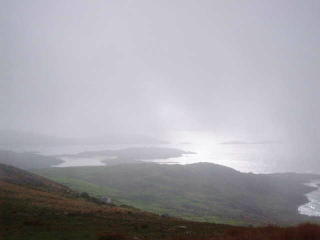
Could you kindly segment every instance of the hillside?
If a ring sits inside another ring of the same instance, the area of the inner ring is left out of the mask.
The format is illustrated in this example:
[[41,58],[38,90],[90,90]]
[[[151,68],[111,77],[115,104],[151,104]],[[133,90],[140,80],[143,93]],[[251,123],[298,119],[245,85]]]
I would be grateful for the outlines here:
[[36,172],[42,175],[81,191],[87,191],[97,196],[105,194],[126,204],[145,210],[161,214],[168,214],[192,220],[221,223],[244,224],[268,224],[272,223],[293,224],[305,221],[318,221],[318,219],[299,215],[297,210],[298,206],[308,201],[304,194],[314,189],[302,184],[319,177],[315,175],[301,174],[252,174],[242,173],[227,167],[208,163],[203,163],[187,165],[162,165],[150,163],[142,164],[127,164],[104,167],[89,167],[55,168],[37,170]]
[[0,164],[0,181],[3,183],[9,184],[13,184],[22,187],[27,187],[31,189],[44,191],[53,192],[61,194],[70,194],[74,193],[72,190],[65,186],[55,182],[49,180],[45,178],[31,173],[8,165],[2,164]]
[[198,239],[209,240],[309,240],[317,240],[320,236],[320,226],[308,224],[288,228],[278,227],[235,227],[226,225],[195,222],[187,221],[180,219],[157,215],[141,211],[131,207],[124,206],[120,207],[98,203],[86,198],[82,198],[68,188],[44,178],[10,166],[0,164],[0,239],[7,240],[64,240],[68,239],[87,240],[150,240],[154,239],[183,240],[194,240]]
[[143,239],[166,238],[185,234],[187,228],[191,235],[203,236],[212,236],[224,230],[226,226],[201,223],[189,222],[178,219],[160,216],[140,211],[130,207],[121,207],[99,203],[81,197],[66,187],[44,178],[10,166],[0,164],[0,239],[56,239],[97,239],[99,235],[107,235],[113,233],[125,233],[129,236],[135,236]]

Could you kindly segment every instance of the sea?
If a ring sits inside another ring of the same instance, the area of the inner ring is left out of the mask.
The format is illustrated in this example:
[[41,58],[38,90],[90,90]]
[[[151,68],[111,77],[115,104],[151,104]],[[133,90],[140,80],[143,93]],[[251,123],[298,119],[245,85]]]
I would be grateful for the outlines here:
[[[208,162],[222,165],[233,168],[241,172],[262,173],[289,172],[320,173],[319,168],[317,168],[317,161],[309,161],[313,156],[307,154],[307,152],[297,151],[298,147],[277,141],[237,141],[214,138],[207,134],[193,132],[192,134],[181,134],[168,143],[164,144],[121,144],[79,145],[51,146],[20,146],[16,147],[0,146],[0,149],[11,150],[21,152],[33,152],[48,156],[68,154],[74,154],[86,151],[114,150],[135,147],[150,147],[173,148],[184,150],[194,154],[183,154],[183,156],[175,158],[151,160],[160,164],[189,164],[201,162]],[[320,216],[320,178],[306,184],[316,189],[306,195],[309,202],[301,206],[297,210],[302,214],[312,216]],[[100,158],[75,158],[71,156],[60,157],[64,162],[53,167],[91,166],[101,166],[105,165]],[[306,164],[310,162],[314,164]]]

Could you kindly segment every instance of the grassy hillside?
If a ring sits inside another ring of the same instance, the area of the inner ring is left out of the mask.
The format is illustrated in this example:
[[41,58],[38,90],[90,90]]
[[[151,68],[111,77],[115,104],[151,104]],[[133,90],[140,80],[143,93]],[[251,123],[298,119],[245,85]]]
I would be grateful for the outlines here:
[[194,222],[168,217],[163,217],[128,207],[118,207],[99,203],[81,197],[66,187],[46,179],[6,165],[0,164],[0,239],[7,240],[64,240],[68,239],[87,240],[138,240],[165,239],[172,240],[194,240],[198,239],[209,240],[318,240],[320,236],[320,226],[308,224],[289,228],[283,228],[274,226],[257,228],[249,227],[237,227],[215,224]]
[[140,239],[165,239],[178,236],[184,236],[187,228],[190,236],[212,236],[218,234],[228,226],[189,222],[178,219],[160,216],[145,212],[129,207],[119,207],[103,204],[99,204],[93,201],[80,197],[68,188],[54,182],[19,169],[0,164],[0,239],[17,240],[39,239],[43,240],[50,239],[54,240],[61,239],[103,239],[98,236],[106,236],[115,233],[124,233],[131,238],[136,237]]
[[299,215],[296,208],[307,201],[305,194],[313,189],[302,184],[318,176],[313,175],[293,174],[281,174],[261,175],[241,173],[232,169],[218,165],[206,163],[187,165],[163,165],[147,163],[144,164],[127,164],[105,167],[54,168],[38,170],[37,173],[69,186],[80,191],[86,191],[97,196],[106,195],[123,203],[148,211],[160,214],[167,214],[192,220],[236,224],[267,224],[272,223],[293,224],[305,221],[318,220]]

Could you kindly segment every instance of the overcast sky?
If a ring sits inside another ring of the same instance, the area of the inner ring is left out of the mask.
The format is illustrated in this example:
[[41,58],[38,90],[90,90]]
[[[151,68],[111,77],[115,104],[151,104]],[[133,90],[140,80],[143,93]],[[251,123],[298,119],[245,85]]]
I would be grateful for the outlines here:
[[0,0],[0,129],[21,129],[57,135],[74,136],[99,135],[113,131],[146,133],[150,135],[178,130],[210,131],[234,139],[245,137],[264,140],[299,139],[306,141],[318,141],[320,130],[320,1],[316,0],[159,0],[97,0],[93,1],[71,0]]

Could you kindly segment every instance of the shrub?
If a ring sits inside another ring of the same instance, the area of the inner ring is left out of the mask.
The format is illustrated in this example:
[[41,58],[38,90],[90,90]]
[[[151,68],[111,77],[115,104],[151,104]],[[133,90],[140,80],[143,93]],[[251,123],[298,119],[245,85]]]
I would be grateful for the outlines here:
[[98,235],[98,240],[128,240],[127,236],[124,235],[119,233],[103,233]]

